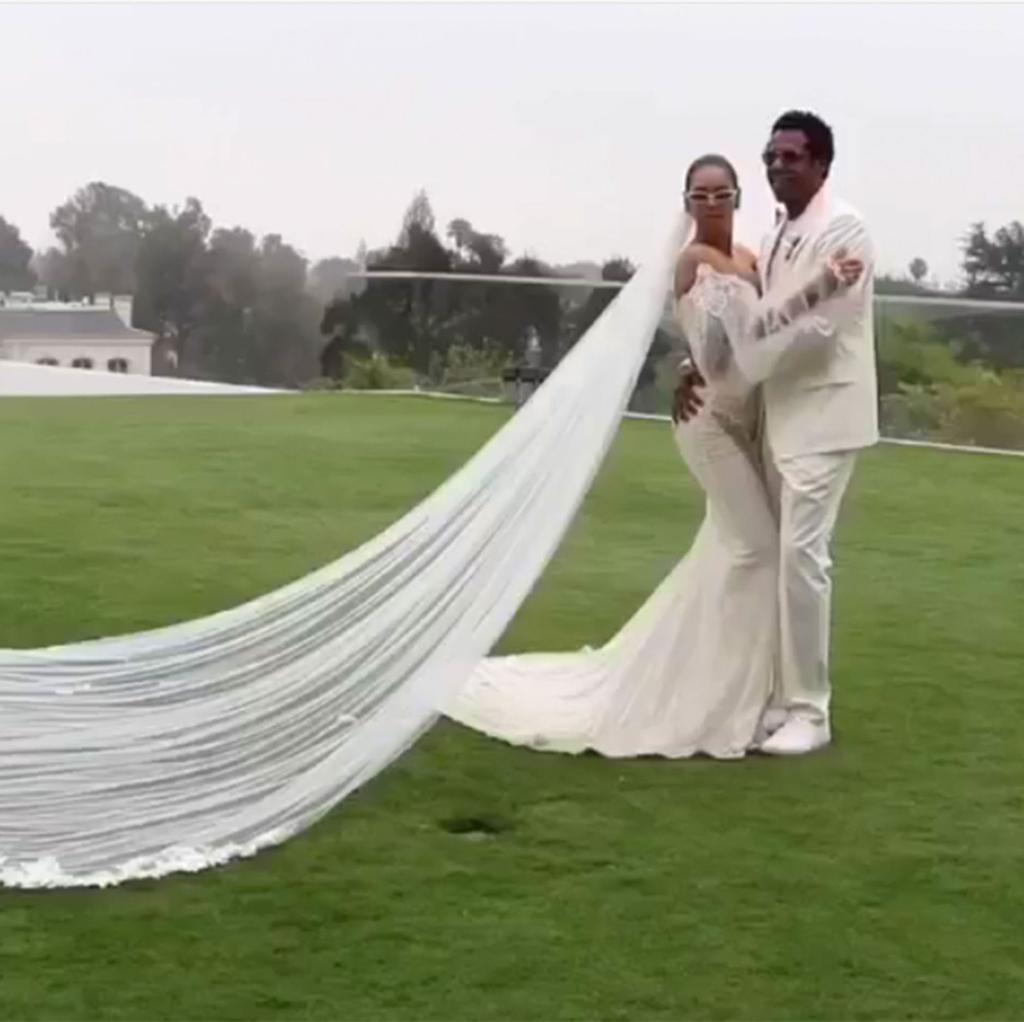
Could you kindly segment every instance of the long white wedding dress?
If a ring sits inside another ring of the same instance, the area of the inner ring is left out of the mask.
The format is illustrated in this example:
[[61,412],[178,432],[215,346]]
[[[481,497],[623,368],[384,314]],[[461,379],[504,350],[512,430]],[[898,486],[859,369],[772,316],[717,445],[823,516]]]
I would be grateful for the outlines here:
[[777,527],[760,469],[757,395],[737,365],[738,346],[728,336],[749,324],[760,303],[755,287],[740,278],[721,275],[702,265],[692,290],[677,303],[676,313],[707,384],[704,408],[696,418],[673,428],[676,442],[691,473],[707,495],[706,515],[688,553],[615,637],[602,648],[562,654],[532,654],[485,659],[445,712],[452,719],[509,743],[571,754],[591,750],[612,758],[651,755],[679,758],[702,754],[722,759],[740,758],[756,744],[759,723],[770,694],[777,627]]

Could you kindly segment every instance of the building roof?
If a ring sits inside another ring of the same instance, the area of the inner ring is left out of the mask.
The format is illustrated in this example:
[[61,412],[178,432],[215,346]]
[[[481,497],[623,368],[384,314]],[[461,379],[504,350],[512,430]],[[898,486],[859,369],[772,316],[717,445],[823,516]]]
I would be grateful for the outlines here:
[[151,342],[153,338],[151,334],[128,327],[114,310],[102,308],[20,308],[0,307],[0,341],[41,339],[67,341],[110,340],[139,341]]

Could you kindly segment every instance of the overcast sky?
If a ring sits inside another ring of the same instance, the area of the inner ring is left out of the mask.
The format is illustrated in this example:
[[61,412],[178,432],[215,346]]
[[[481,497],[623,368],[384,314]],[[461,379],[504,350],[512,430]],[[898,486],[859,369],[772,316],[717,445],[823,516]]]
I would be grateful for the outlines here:
[[362,237],[372,247],[391,241],[414,190],[427,188],[440,224],[459,216],[553,262],[642,254],[678,195],[684,165],[701,152],[718,149],[736,161],[747,189],[740,234],[753,242],[769,221],[771,205],[758,160],[773,116],[792,105],[814,108],[832,122],[839,147],[833,187],[868,216],[885,267],[902,270],[913,256],[924,255],[942,280],[957,273],[959,237],[974,219],[997,226],[1024,215],[1024,129],[1020,108],[1024,6],[968,4],[738,4],[696,5],[530,4],[47,4],[1,5],[0,210],[35,247],[49,243],[49,211],[83,183],[98,179],[126,187],[153,204],[199,197],[216,224],[282,234],[311,258],[353,253]]

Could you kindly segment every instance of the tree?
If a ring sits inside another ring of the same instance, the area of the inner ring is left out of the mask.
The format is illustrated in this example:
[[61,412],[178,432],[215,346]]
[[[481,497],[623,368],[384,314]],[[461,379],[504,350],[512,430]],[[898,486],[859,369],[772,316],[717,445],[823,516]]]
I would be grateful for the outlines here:
[[286,243],[279,234],[270,234],[262,239],[259,249],[259,271],[256,302],[248,326],[251,371],[256,379],[297,386],[316,375],[319,346],[318,327],[318,305],[306,289],[307,262],[294,247]]
[[929,268],[927,263],[922,257],[915,257],[909,265],[909,272],[912,279],[919,285],[923,282],[928,273]]
[[203,286],[204,295],[200,321],[196,334],[196,366],[200,375],[230,382],[274,386],[298,386],[318,376],[317,304],[306,290],[306,260],[277,234],[270,234],[258,242],[248,230],[237,228],[213,231],[204,261]]
[[[593,324],[618,293],[617,289],[605,288],[594,288],[589,294],[581,310],[577,326],[577,333],[582,334]],[[601,269],[600,277],[602,281],[628,283],[635,271],[635,267],[628,259],[617,257],[605,262]]]
[[[528,334],[531,328],[537,333],[542,353],[542,365],[550,369],[558,362],[566,347],[563,336],[562,304],[557,290],[551,284],[531,284],[498,285],[498,301],[495,309],[498,328],[497,339],[505,351],[519,358],[523,355]],[[508,275],[555,279],[547,265],[534,256],[521,256],[506,267]]]
[[341,381],[345,379],[353,358],[368,358],[371,353],[369,346],[360,338],[360,319],[357,305],[343,296],[338,296],[326,305],[320,324],[320,333],[329,339],[320,354],[321,375],[326,378]]
[[[673,346],[672,336],[665,330],[659,327],[653,338],[638,376],[633,398],[647,410],[653,411],[657,399],[654,390],[658,377],[658,366]],[[619,290],[611,288],[594,288],[573,318],[573,343],[586,332],[619,294]],[[602,281],[627,283],[636,271],[631,261],[622,257],[615,257],[606,261],[601,268],[600,275]]]
[[482,233],[475,230],[470,222],[464,219],[455,219],[448,224],[447,235],[455,247],[455,267],[464,272],[478,272],[492,274],[499,272],[508,254],[504,240],[499,235]]
[[918,322],[910,318],[897,318],[886,322],[878,337],[878,389],[882,396],[899,393],[903,387],[932,386],[941,383],[958,384],[968,378],[971,371],[956,359],[956,345],[933,324]]
[[436,223],[431,204],[425,191],[421,190],[414,197],[406,211],[397,244],[401,248],[408,249],[414,245],[416,236],[436,236]]
[[70,299],[73,288],[73,276],[71,263],[66,254],[56,247],[51,247],[44,252],[37,254],[34,260],[34,269],[40,283],[44,286],[51,297],[64,301]]
[[94,297],[97,292],[133,293],[135,289],[135,264],[148,213],[146,205],[140,198],[127,190],[100,182],[92,182],[81,189],[70,199],[51,213],[50,223],[70,263],[71,287],[79,297]]
[[[368,283],[365,293],[353,299],[359,321],[358,331],[371,348],[422,373],[427,371],[433,350],[444,352],[451,340],[444,329],[454,310],[455,293],[448,282],[425,279],[406,280],[374,280]],[[452,269],[452,254],[447,251],[435,233],[435,218],[426,194],[420,191],[413,199],[403,218],[397,242],[385,250],[370,255],[367,260],[369,267],[376,270],[397,270],[445,273]]]
[[257,297],[259,270],[259,256],[255,237],[248,230],[236,227],[214,229],[208,245],[203,276],[203,300],[196,342],[197,355],[193,371],[200,376],[237,383],[257,382],[250,374],[246,332]]
[[0,293],[4,292],[24,290],[32,287],[35,283],[36,278],[31,266],[33,255],[32,249],[22,238],[18,228],[0,216]]
[[351,274],[359,270],[359,265],[355,260],[339,257],[332,257],[318,261],[310,271],[306,289],[319,304],[325,305],[336,298],[344,298],[356,289],[357,282],[353,281]]
[[879,339],[879,384],[883,422],[889,435],[1016,449],[1024,445],[1024,374],[1020,370],[999,372],[978,362],[964,363],[960,344],[933,325],[898,320],[891,323]]
[[[962,244],[962,268],[967,296],[991,300],[1024,301],[1024,226],[1017,220],[990,234],[983,223],[972,224]],[[997,369],[1018,369],[1024,367],[1024,347],[1020,343],[1020,316],[1011,314],[1004,316],[987,313],[966,318],[956,323],[961,359],[980,360]]]
[[975,297],[1024,300],[1024,224],[1015,221],[997,230],[990,238],[983,223],[972,224],[962,246],[962,267],[967,286],[968,295]]
[[192,351],[192,342],[202,321],[206,304],[207,241],[212,226],[198,199],[188,198],[183,208],[170,210],[159,205],[147,214],[134,269],[137,287],[134,315],[136,325],[157,335],[157,345],[164,345],[173,355],[172,360],[180,372],[196,371],[197,353]]

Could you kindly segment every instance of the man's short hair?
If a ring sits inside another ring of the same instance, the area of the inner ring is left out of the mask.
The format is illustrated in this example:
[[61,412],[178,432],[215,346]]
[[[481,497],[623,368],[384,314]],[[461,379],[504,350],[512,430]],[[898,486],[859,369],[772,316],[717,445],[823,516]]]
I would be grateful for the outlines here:
[[808,151],[813,159],[822,163],[828,173],[835,158],[834,139],[831,127],[817,115],[808,111],[791,110],[781,115],[773,125],[772,133],[780,131],[801,131],[807,139]]

